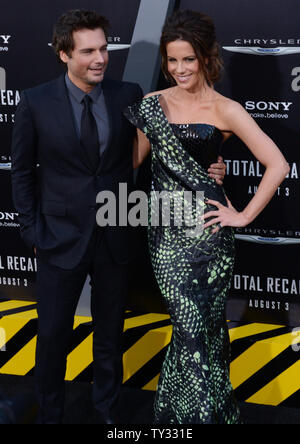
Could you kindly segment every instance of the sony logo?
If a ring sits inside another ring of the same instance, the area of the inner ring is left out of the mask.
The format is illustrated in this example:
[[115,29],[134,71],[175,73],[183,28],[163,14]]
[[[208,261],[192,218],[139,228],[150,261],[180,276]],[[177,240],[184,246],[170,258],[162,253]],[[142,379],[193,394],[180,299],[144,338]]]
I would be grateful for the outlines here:
[[292,104],[294,103],[290,102],[269,102],[261,101],[257,102],[253,101],[246,101],[245,106],[246,110],[250,111],[257,110],[264,111],[268,110],[269,111],[289,111]]
[[11,213],[7,212],[0,212],[0,221],[4,221],[2,220],[9,221],[14,221],[15,219],[18,215],[18,213],[12,212]]
[[3,43],[4,44],[8,44],[9,42],[10,37],[11,39],[11,35],[0,35],[0,39],[2,39]]

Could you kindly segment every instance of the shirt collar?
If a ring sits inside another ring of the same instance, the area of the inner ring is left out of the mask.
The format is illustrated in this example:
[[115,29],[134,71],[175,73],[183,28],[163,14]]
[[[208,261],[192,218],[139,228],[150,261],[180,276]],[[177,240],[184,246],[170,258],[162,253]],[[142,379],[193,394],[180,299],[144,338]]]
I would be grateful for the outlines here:
[[[81,103],[86,93],[76,86],[69,78],[68,74],[66,72],[65,79],[66,85],[69,92],[75,100],[79,103]],[[96,103],[100,97],[102,93],[102,87],[101,83],[98,83],[89,94],[90,98],[91,97],[92,101]]]

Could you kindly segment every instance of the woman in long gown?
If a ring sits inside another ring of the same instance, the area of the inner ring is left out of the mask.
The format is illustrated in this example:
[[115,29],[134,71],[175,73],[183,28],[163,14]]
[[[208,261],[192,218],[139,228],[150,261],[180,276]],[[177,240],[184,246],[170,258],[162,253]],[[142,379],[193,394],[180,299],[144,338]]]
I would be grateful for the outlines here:
[[[135,167],[139,166],[151,150],[152,178],[152,191],[181,191],[204,192],[205,198],[200,207],[204,212],[203,231],[193,236],[189,235],[190,226],[171,223],[167,226],[151,224],[150,219],[148,231],[150,255],[155,275],[172,321],[173,335],[161,372],[155,403],[155,422],[161,424],[236,424],[240,422],[240,415],[229,377],[229,355],[230,351],[226,318],[226,300],[234,266],[234,240],[233,227],[245,227],[264,209],[289,171],[289,166],[280,151],[272,141],[258,126],[241,105],[217,93],[213,86],[221,71],[221,62],[215,37],[214,25],[210,17],[191,11],[179,11],[166,21],[161,38],[162,68],[166,76],[173,84],[171,88],[147,95],[142,101],[126,110],[125,115],[138,128],[136,145],[134,151]],[[242,212],[236,211],[228,200],[222,187],[208,176],[207,167],[218,158],[222,144],[231,134],[237,135],[266,168],[257,193]],[[153,192],[149,210],[160,208],[159,213],[164,213],[164,206],[153,205]],[[171,206],[171,219],[175,211]]]

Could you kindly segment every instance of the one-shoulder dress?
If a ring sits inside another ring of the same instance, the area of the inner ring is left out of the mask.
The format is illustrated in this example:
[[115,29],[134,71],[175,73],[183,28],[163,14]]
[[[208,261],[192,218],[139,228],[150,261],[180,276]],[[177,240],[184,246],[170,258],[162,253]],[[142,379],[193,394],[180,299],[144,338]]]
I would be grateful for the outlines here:
[[[196,192],[203,192],[205,198],[215,200],[227,205],[224,189],[208,176],[207,170],[212,162],[216,162],[223,142],[222,132],[212,124],[191,124],[181,125],[169,123],[161,105],[159,94],[144,99],[123,111],[129,121],[144,132],[151,143],[151,159],[152,181],[149,203],[148,241],[152,266],[172,322],[173,334],[162,368],[158,385],[154,409],[156,424],[240,424],[240,412],[234,396],[229,374],[230,346],[226,316],[226,303],[234,266],[234,234],[232,228],[223,226],[217,234],[212,234],[210,228],[191,236],[191,222],[178,224],[171,217],[169,224],[153,223],[153,212],[158,211],[161,217],[165,210],[163,204],[153,205],[158,192],[191,192],[193,197],[193,215],[197,218]],[[204,212],[216,209],[203,201],[201,207]],[[169,205],[168,212],[175,216],[175,206]]]

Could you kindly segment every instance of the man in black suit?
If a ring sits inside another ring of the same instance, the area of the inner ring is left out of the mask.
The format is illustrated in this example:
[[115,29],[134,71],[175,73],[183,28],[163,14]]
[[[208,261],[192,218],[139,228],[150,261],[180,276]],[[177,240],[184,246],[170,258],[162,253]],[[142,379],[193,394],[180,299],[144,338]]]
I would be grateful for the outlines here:
[[134,253],[132,232],[130,227],[99,227],[96,222],[96,195],[103,190],[111,191],[118,197],[119,183],[126,183],[129,194],[133,188],[133,170],[132,147],[136,130],[121,113],[126,107],[142,98],[142,91],[137,84],[120,82],[103,79],[108,62],[107,41],[108,20],[96,13],[88,11],[77,10],[68,12],[59,19],[54,31],[53,46],[59,59],[66,65],[67,72],[58,79],[23,92],[16,114],[12,147],[12,182],[14,203],[19,215],[22,236],[27,245],[36,252],[38,266],[36,288],[37,292],[39,325],[36,355],[36,388],[40,410],[39,423],[61,423],[63,418],[64,392],[64,379],[76,307],[87,276],[91,276],[91,306],[94,328],[93,344],[94,368],[93,400],[98,422],[112,424],[115,420],[117,402],[122,382],[122,364],[121,341],[128,276],[128,266]]
[[39,326],[36,359],[36,382],[40,413],[40,423],[58,423],[62,422],[64,394],[64,378],[76,307],[87,275],[91,276],[92,299],[91,303],[94,326],[94,371],[93,398],[100,422],[112,422],[122,379],[122,358],[120,341],[123,325],[123,316],[128,274],[128,265],[133,252],[130,227],[99,227],[96,223],[96,195],[103,190],[109,190],[118,195],[118,183],[127,183],[129,193],[133,186],[132,143],[135,131],[121,112],[130,104],[142,98],[142,92],[139,85],[105,80],[104,75],[108,63],[107,38],[108,21],[104,18],[90,11],[70,11],[61,17],[56,26],[53,39],[53,46],[58,56],[67,66],[67,73],[58,79],[23,92],[17,111],[12,144],[12,181],[14,202],[19,215],[22,236],[29,247],[35,249],[38,263],[37,288]]

